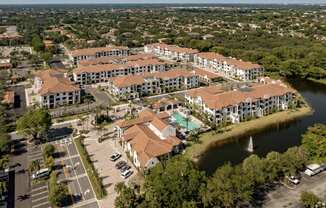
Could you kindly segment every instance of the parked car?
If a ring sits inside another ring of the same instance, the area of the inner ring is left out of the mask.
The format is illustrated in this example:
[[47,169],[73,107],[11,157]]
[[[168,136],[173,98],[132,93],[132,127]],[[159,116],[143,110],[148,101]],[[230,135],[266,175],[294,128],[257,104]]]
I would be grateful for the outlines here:
[[42,178],[47,177],[49,176],[50,172],[48,168],[43,168],[45,169],[41,169],[37,171],[33,174],[32,175],[32,179],[35,180],[33,179],[38,179]]
[[119,159],[121,156],[121,154],[119,153],[113,153],[110,157],[111,162],[112,161],[115,161]]
[[129,176],[133,174],[133,171],[129,169],[130,170],[127,170],[121,173],[121,176],[125,179],[129,177]]
[[123,172],[130,169],[132,167],[127,164],[126,164],[122,167],[121,167],[120,171]]
[[300,183],[299,177],[298,179],[296,176],[286,176],[287,180],[291,183],[295,184],[296,185]]
[[115,164],[115,167],[118,169],[120,169],[127,164],[125,161],[119,161],[119,162]]
[[313,164],[308,165],[306,167],[306,171],[305,169],[304,173],[309,176],[313,176],[325,170],[325,165]]

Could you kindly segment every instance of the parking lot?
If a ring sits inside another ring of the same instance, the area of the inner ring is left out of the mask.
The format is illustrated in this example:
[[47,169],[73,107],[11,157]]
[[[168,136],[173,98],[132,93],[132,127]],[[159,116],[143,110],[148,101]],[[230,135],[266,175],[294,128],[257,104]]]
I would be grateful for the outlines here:
[[[114,201],[117,195],[117,194],[114,190],[115,185],[120,182],[128,183],[137,173],[137,171],[128,159],[126,155],[122,150],[118,142],[112,139],[108,139],[100,143],[97,142],[96,132],[92,131],[84,141],[87,150],[96,169],[98,170],[99,174],[103,181],[103,184],[106,189],[107,193],[107,197],[104,199],[99,201],[100,207],[114,207]],[[131,176],[126,179],[122,178],[119,170],[115,168],[115,164],[122,160],[126,161],[130,165],[133,172]],[[110,156],[117,151],[122,154],[121,158],[114,162],[109,160]]]
[[290,207],[300,207],[300,196],[303,191],[310,191],[314,193],[319,197],[324,200],[326,200],[326,171],[312,177],[307,176],[303,174],[301,176],[301,180],[299,185],[284,186],[284,185],[280,186],[275,190],[269,193],[263,207],[269,208]]
[[55,162],[56,170],[58,173],[58,181],[67,183],[69,191],[71,195],[71,200],[73,203],[73,207],[81,207],[83,208],[90,207],[94,208],[99,207],[89,180],[77,150],[74,143],[73,144],[72,138],[68,137],[69,138],[65,138],[51,142],[56,148],[55,158]]

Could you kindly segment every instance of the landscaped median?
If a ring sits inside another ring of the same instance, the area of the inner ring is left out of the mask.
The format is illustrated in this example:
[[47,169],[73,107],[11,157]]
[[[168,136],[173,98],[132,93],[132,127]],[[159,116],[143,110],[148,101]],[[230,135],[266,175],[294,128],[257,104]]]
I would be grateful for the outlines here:
[[221,133],[216,132],[214,131],[210,131],[199,135],[199,142],[194,143],[189,146],[186,150],[185,155],[195,161],[198,161],[205,151],[213,144],[220,144],[225,143],[231,138],[237,137],[243,135],[248,132],[266,128],[274,124],[291,121],[303,116],[308,115],[313,112],[310,106],[306,105],[306,106],[293,110],[284,111],[275,113],[267,116],[236,124],[231,125],[221,129]]
[[87,173],[94,191],[97,199],[101,199],[105,197],[107,193],[102,183],[102,179],[100,178],[98,173],[90,159],[90,157],[83,143],[83,137],[78,137],[74,139],[74,141],[75,143]]

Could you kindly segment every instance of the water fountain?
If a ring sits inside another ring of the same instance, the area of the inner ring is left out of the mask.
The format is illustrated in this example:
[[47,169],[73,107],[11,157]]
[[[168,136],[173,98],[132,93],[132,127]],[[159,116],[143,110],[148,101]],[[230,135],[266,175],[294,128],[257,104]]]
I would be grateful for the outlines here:
[[251,135],[250,137],[247,149],[248,152],[253,152],[254,151],[253,140]]

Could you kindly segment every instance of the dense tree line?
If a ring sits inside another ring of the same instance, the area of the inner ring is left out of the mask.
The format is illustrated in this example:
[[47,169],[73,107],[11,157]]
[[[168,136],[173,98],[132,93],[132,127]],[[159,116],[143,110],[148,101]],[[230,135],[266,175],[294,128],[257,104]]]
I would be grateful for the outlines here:
[[[317,124],[309,129],[303,136],[303,142],[302,146],[289,148],[285,153],[271,152],[267,154],[265,158],[261,158],[256,155],[252,155],[244,160],[241,164],[233,166],[228,163],[217,169],[215,173],[211,176],[207,177],[204,172],[198,170],[192,162],[182,156],[178,156],[151,169],[149,174],[145,175],[145,182],[142,188],[136,187],[129,187],[123,184],[118,184],[115,189],[119,194],[115,202],[116,208],[150,207],[192,208],[199,207],[235,207],[251,205],[256,206],[262,198],[261,194],[268,192],[269,188],[275,184],[274,181],[284,180],[285,176],[294,175],[303,170],[306,163],[314,161],[325,161],[326,157],[326,148],[323,146],[326,141],[326,125]],[[304,193],[304,201],[311,203],[313,197]]]
[[[6,113],[7,106],[1,102],[0,105],[0,170],[6,168],[8,164],[9,160],[10,144],[10,137],[8,134],[9,129],[8,122],[8,117]],[[7,72],[1,70],[0,75],[0,98],[3,98],[5,90],[6,90],[5,85],[5,81],[7,80],[8,76]]]

